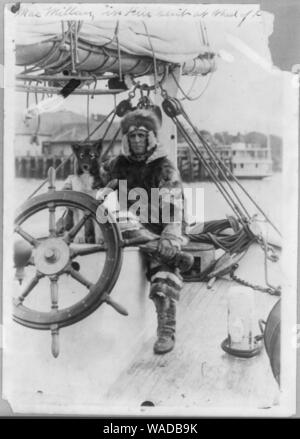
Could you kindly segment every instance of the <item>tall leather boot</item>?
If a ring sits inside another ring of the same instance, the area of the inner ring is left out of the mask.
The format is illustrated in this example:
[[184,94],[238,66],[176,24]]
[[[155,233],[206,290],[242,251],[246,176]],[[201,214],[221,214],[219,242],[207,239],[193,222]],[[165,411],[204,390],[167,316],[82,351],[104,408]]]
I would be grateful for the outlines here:
[[176,309],[174,300],[164,297],[154,297],[153,300],[156,308],[158,325],[157,328],[157,339],[154,345],[154,354],[164,354],[171,351],[174,347],[175,343],[175,313]]

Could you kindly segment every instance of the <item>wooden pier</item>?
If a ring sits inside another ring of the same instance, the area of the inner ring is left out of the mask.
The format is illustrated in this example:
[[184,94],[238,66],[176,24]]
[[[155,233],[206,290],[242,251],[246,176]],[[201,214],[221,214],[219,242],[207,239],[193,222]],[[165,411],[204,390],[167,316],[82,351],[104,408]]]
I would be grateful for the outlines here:
[[[67,157],[63,155],[57,156],[39,155],[35,156],[27,155],[25,156],[19,156],[15,157],[15,176],[18,178],[32,178],[43,179],[47,178],[49,168],[52,167],[56,168],[61,165],[61,163],[65,161]],[[70,174],[74,173],[74,158],[70,158],[58,171],[56,175],[56,179],[65,179]]]
[[[50,167],[56,168],[68,157],[64,155],[27,155],[25,156],[19,156],[15,157],[15,176],[18,178],[33,178],[42,179],[47,178],[47,174]],[[187,182],[211,180],[211,178],[207,171],[198,159],[190,154],[178,154],[178,167],[183,181]],[[73,173],[74,165],[74,159],[72,158],[67,161],[57,173],[57,179],[65,179],[69,175]],[[215,173],[218,178],[222,179],[221,173],[216,168]],[[224,162],[232,171],[230,162]],[[213,165],[208,159],[208,162],[212,167]]]

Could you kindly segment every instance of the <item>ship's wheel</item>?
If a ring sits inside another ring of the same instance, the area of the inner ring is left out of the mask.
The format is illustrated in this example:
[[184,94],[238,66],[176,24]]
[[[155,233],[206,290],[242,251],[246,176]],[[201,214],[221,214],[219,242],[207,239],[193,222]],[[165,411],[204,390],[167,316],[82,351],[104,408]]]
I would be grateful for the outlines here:
[[[53,170],[48,193],[40,195],[28,200],[18,209],[15,221],[15,233],[19,235],[15,251],[15,263],[17,270],[23,272],[30,271],[23,288],[14,299],[13,317],[16,322],[31,328],[52,331],[52,352],[55,357],[59,354],[58,334],[59,328],[73,324],[86,317],[98,308],[101,304],[106,303],[110,305],[123,315],[128,313],[123,307],[112,300],[110,294],[117,280],[122,262],[122,243],[121,236],[118,226],[109,213],[92,197],[83,193],[72,191],[55,191],[54,183]],[[92,221],[100,229],[101,240],[94,244],[76,244],[76,238],[87,222]],[[57,229],[58,214],[65,208],[80,212],[79,219],[69,230],[59,233]],[[71,281],[73,296],[73,303],[67,305],[64,296]],[[43,222],[47,233],[38,231],[39,225]],[[85,267],[93,279],[88,278],[83,272]],[[107,221],[99,221],[99,217],[107,217]],[[35,306],[43,301],[43,307]],[[48,310],[43,309],[46,305],[50,306]],[[30,229],[30,222],[34,224]],[[44,221],[40,219],[43,214]],[[38,221],[33,221],[36,216]],[[78,288],[80,293],[75,293]]]

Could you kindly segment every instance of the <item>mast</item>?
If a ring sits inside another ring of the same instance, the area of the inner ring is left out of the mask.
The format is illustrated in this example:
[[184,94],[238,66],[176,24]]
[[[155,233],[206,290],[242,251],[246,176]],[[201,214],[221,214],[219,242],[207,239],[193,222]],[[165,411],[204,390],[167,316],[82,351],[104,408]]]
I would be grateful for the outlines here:
[[[162,143],[165,147],[168,152],[168,157],[177,167],[177,132],[176,127],[174,123],[170,117],[168,117],[162,110],[162,129],[160,135],[160,139]],[[172,77],[168,75],[163,83],[163,87],[167,92],[170,97],[176,97],[178,91],[178,87]],[[154,93],[154,100],[155,104],[161,106],[163,99],[159,91],[156,92],[158,93]],[[179,66],[172,72],[178,83],[181,74]]]

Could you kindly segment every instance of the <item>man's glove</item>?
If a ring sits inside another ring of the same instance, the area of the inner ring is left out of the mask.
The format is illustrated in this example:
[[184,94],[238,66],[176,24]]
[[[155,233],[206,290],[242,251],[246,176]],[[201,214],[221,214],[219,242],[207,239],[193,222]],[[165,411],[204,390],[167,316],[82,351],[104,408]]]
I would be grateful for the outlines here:
[[161,238],[158,244],[158,250],[161,257],[168,259],[173,259],[178,251],[180,250],[180,245],[176,242],[167,238]]
[[104,187],[98,190],[96,194],[96,199],[101,203],[103,203],[107,197],[109,195],[113,192],[115,191],[115,190],[118,186],[118,181],[119,180],[116,179],[112,180]]
[[[179,270],[183,272],[187,271],[193,266],[194,260],[193,255],[184,251],[180,251],[180,246],[176,239],[173,245],[173,239],[171,240],[168,238],[160,238],[159,242],[155,241],[150,241],[145,244],[140,245],[140,249],[147,254],[155,258],[159,255],[162,262],[174,267],[179,268]],[[161,250],[163,247],[164,257]],[[166,244],[161,241],[167,241]],[[168,254],[168,256],[164,255]]]

